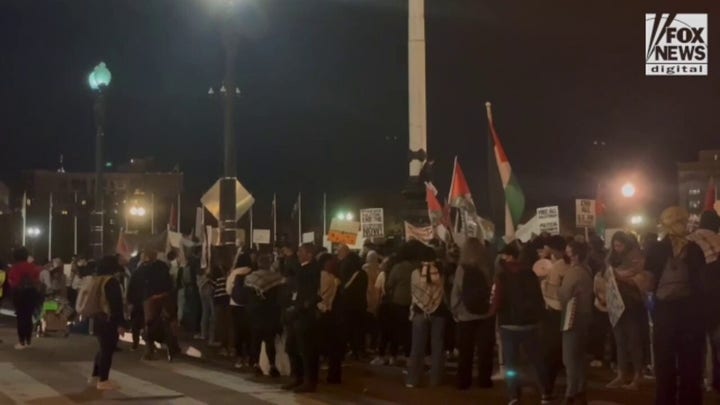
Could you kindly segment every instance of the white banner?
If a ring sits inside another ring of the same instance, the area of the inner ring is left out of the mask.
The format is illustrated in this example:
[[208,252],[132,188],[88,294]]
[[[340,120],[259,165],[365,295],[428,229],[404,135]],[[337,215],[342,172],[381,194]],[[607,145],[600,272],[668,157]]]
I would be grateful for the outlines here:
[[365,238],[378,238],[384,236],[384,212],[383,208],[369,208],[360,210],[360,217],[361,229]]
[[552,235],[559,235],[560,233],[559,211],[558,206],[549,206],[547,207],[538,208],[537,211],[538,229],[540,233],[546,232]]
[[404,222],[405,228],[405,237],[406,241],[413,239],[419,240],[424,243],[428,243],[432,240],[434,236],[434,232],[432,226],[420,227],[416,227],[407,222]]
[[607,289],[606,290],[606,299],[609,317],[609,319],[613,327],[614,327],[622,315],[625,309],[625,305],[619,290],[615,276],[612,268],[609,268],[605,271],[609,272]]
[[315,239],[315,235],[314,232],[307,232],[302,234],[302,243],[314,243]]

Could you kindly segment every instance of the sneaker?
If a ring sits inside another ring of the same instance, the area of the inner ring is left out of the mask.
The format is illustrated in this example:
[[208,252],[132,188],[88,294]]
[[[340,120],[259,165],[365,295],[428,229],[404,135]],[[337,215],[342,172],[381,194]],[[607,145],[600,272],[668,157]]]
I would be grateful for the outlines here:
[[395,366],[396,364],[396,358],[394,357],[390,357],[387,363],[390,366]]
[[616,378],[606,385],[606,388],[612,389],[621,388],[624,384],[625,386],[625,381],[623,377],[621,376],[616,377]]
[[241,369],[245,366],[241,360],[239,360],[234,364],[234,368],[237,369]]
[[599,360],[594,360],[590,362],[590,367],[593,368],[602,368],[603,366],[603,362]]
[[277,368],[273,366],[270,370],[269,375],[273,378],[279,378],[281,375],[278,369]]
[[545,405],[552,404],[556,399],[554,395],[544,394],[542,395],[541,404]]
[[417,387],[413,384],[409,384],[409,383],[405,385],[405,387],[411,389]]
[[386,364],[386,362],[384,358],[378,356],[370,362],[370,365],[375,366],[382,366]]
[[107,381],[99,381],[96,386],[97,390],[105,391],[108,390],[117,390],[121,387],[114,382],[110,380],[105,380]]
[[14,349],[17,350],[23,350],[27,348],[27,346],[21,343],[18,343],[14,345]]
[[93,386],[97,385],[99,381],[99,377],[95,376],[92,376],[87,379],[87,385],[89,386]]
[[205,340],[205,338],[200,334],[195,334],[193,337],[194,340]]

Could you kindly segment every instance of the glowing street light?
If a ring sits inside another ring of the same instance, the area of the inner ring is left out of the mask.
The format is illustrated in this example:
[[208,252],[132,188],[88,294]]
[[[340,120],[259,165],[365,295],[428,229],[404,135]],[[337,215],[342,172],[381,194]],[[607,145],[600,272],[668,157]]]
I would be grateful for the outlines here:
[[41,234],[42,233],[40,228],[38,227],[32,226],[27,228],[26,232],[29,237],[34,239],[35,238],[39,237]]
[[337,214],[337,219],[347,221],[351,221],[354,219],[354,215],[350,212],[345,212],[347,213],[341,212]]
[[642,215],[632,215],[630,219],[630,223],[633,225],[641,225],[644,221],[644,219]]
[[627,198],[631,198],[635,196],[637,191],[635,185],[630,182],[626,182],[621,188],[621,193],[623,197]]
[[145,216],[147,212],[145,208],[141,206],[132,206],[129,210],[129,214],[132,216],[139,217],[143,217]]

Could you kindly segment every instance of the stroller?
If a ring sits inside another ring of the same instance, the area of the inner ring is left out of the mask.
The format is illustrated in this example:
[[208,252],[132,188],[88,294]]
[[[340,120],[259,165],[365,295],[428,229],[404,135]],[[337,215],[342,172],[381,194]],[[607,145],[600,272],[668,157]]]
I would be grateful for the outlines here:
[[68,338],[70,329],[69,319],[73,311],[64,299],[52,297],[45,299],[41,307],[40,320],[37,326],[36,333],[38,337],[46,336],[49,333],[56,333]]

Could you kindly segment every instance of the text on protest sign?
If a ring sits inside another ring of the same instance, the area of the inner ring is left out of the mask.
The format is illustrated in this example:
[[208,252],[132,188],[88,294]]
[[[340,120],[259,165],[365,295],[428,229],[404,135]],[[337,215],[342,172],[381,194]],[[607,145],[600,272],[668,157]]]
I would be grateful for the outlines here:
[[328,241],[334,243],[350,245],[354,245],[357,241],[358,233],[360,229],[360,223],[356,221],[352,221],[333,219],[331,223],[327,238]]
[[551,235],[556,235],[560,234],[559,210],[558,206],[551,206],[547,207],[538,208],[537,211],[538,229],[540,233],[547,233]]
[[271,231],[268,229],[254,229],[252,233],[253,235],[253,243],[256,244],[270,244],[271,240]]
[[384,213],[383,208],[369,208],[360,210],[360,221],[364,238],[378,238],[384,236]]
[[576,199],[576,226],[580,228],[594,228],[596,224],[596,204],[595,200],[587,199]]

